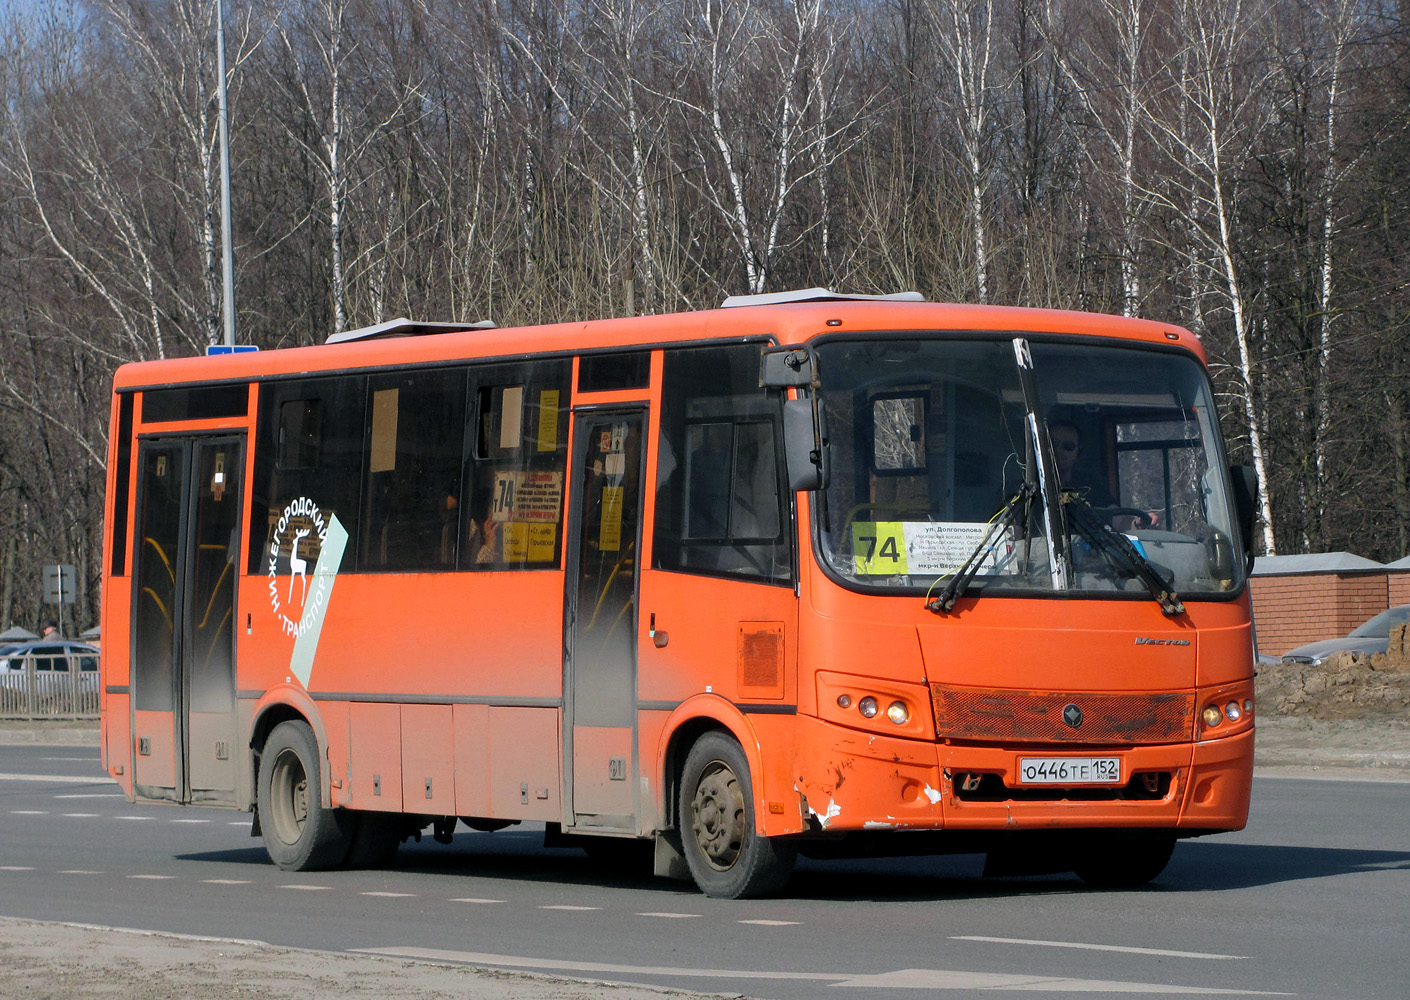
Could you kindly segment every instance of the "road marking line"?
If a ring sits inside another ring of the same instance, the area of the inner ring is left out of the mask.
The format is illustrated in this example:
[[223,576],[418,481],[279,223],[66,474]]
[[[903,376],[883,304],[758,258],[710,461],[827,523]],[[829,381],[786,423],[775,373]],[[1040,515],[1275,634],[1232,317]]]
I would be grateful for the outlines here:
[[62,870],[58,872],[58,874],[79,875],[88,875],[105,874],[105,872],[88,870]]
[[670,919],[677,919],[696,918],[702,916],[701,914],[693,913],[665,912],[642,912],[635,914],[639,916]]
[[946,970],[906,969],[871,975],[625,965],[613,963],[582,962],[410,947],[350,948],[353,953],[557,972],[642,976],[666,976],[700,978],[811,981],[837,986],[848,986],[1033,992],[1144,993],[1150,994],[1287,996],[1294,994],[1118,981],[1089,980],[1010,973],[988,973]]
[[252,821],[232,821],[227,823],[227,825],[245,827],[243,828],[248,828],[252,825]]
[[78,799],[115,798],[121,799],[126,797],[120,793],[72,793],[70,794],[57,794],[52,797],[59,800]]
[[34,867],[18,866],[0,866],[0,871],[34,871]]
[[66,813],[61,815],[65,818],[96,818],[99,814],[85,813]]
[[208,824],[212,822],[211,820],[203,819],[175,819],[170,821],[177,824]]
[[279,888],[302,891],[319,891],[330,890],[332,886],[311,885],[299,884],[280,885]]
[[140,880],[172,880],[178,877],[170,875],[148,874],[140,874],[125,876],[129,879]]
[[11,815],[47,815],[48,811],[38,810],[12,810]]
[[149,821],[154,818],[150,816],[140,816],[124,815],[114,817],[115,819],[127,821]]
[[476,904],[493,904],[506,902],[505,900],[484,898],[454,898],[449,901]]
[[0,773],[0,780],[64,783],[74,783],[96,785],[108,784],[110,779],[100,778],[59,775],[41,775],[6,773]]
[[417,894],[396,892],[380,891],[370,891],[360,893],[366,896],[396,898],[412,897]]
[[600,907],[588,906],[564,905],[542,905],[537,908],[548,910],[575,911],[591,911],[600,910]]
[[1142,947],[1010,938],[973,935],[971,936],[952,936],[951,940],[1023,945],[1084,950],[1115,952],[1170,957],[1215,960],[1245,960],[1248,956],[1146,948]]
[[796,926],[800,922],[792,921],[761,919],[746,919],[737,921],[742,924],[766,926]]
[[245,884],[250,884],[251,880],[217,879],[200,880],[206,884],[232,885]]

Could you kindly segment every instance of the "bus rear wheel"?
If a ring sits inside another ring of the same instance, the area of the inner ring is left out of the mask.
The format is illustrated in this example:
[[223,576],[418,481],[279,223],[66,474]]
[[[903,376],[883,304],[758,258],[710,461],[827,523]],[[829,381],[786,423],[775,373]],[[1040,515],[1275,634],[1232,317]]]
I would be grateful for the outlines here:
[[336,867],[347,857],[356,825],[354,819],[343,810],[324,808],[321,803],[321,778],[317,741],[310,727],[302,721],[285,721],[274,728],[262,751],[257,786],[257,803],[262,834],[269,857],[281,869],[293,871],[321,870]]
[[762,895],[784,886],[796,860],[796,848],[790,843],[760,836],[754,812],[752,784],[746,758],[737,741],[717,731],[704,734],[691,748],[684,765],[680,787],[679,813],[684,854],[695,883],[707,895],[719,898],[746,898]]

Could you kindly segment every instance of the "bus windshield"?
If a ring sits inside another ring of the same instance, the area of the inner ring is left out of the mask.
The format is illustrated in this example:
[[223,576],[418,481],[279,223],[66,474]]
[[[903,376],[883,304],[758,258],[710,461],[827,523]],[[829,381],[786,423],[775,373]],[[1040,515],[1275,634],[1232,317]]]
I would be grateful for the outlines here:
[[[932,593],[952,578],[988,537],[968,594],[1068,591],[1146,595],[1152,586],[1092,534],[1093,525],[1122,535],[1164,585],[1188,597],[1234,592],[1242,582],[1243,562],[1235,556],[1235,522],[1208,379],[1197,359],[1183,352],[1082,342],[1053,342],[1016,334],[1000,337],[915,336],[824,341],[816,350],[830,443],[831,477],[817,512],[820,559],[834,577],[853,589]],[[1026,402],[1015,348],[1018,343],[1031,354],[1037,397]],[[1057,518],[1044,510],[1042,481],[1056,480],[1066,509]],[[1029,428],[1036,425],[1050,457],[1042,459]]]

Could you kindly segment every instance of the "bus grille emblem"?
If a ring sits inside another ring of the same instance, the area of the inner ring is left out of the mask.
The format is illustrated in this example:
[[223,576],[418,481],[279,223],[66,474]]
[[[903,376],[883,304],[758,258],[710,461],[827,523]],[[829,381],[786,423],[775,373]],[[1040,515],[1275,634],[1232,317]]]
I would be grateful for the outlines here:
[[1077,728],[1082,724],[1083,718],[1082,710],[1076,704],[1070,703],[1063,708],[1062,717],[1065,724],[1072,728]]

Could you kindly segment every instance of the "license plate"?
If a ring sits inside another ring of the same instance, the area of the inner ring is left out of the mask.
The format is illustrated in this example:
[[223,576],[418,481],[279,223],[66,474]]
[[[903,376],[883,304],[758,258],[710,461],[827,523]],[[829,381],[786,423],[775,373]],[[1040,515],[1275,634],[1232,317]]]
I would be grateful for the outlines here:
[[1032,758],[1021,758],[1019,762],[1019,779],[1021,784],[1120,784],[1120,757],[1037,757]]

